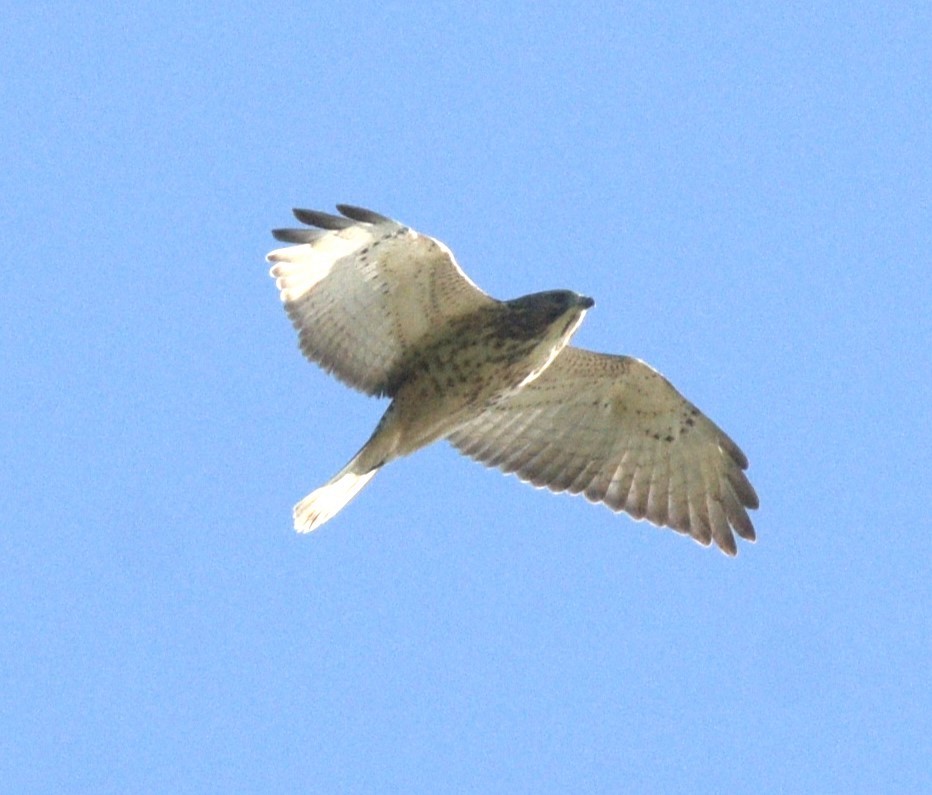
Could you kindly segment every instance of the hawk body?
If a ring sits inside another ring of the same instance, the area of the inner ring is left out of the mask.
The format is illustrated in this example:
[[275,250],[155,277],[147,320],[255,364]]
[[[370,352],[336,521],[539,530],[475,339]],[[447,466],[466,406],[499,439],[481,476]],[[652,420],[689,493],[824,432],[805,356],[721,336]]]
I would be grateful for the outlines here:
[[295,506],[295,528],[308,532],[331,518],[387,463],[445,437],[465,454],[543,488],[585,495],[589,500],[689,535],[706,546],[713,540],[728,555],[737,552],[732,530],[749,541],[756,537],[746,509],[758,507],[757,496],[744,473],[748,461],[736,444],[654,370],[637,359],[593,353],[567,345],[593,300],[562,289],[499,302],[478,289],[461,270],[447,247],[384,216],[359,208],[338,204],[341,216],[296,209],[296,218],[316,228],[274,230],[277,239],[295,244],[269,253],[272,273],[305,355],[347,384],[370,395],[385,395],[393,399],[369,441],[336,477]]

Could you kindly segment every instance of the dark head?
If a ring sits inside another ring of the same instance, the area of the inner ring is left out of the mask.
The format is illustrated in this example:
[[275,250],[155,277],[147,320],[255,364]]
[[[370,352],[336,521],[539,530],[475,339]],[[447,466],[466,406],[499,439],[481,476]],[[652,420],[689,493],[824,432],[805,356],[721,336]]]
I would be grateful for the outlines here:
[[570,334],[577,326],[586,310],[595,305],[593,299],[568,290],[554,290],[531,294],[506,302],[509,309],[509,323],[513,328],[513,336],[540,337],[554,331],[559,336]]

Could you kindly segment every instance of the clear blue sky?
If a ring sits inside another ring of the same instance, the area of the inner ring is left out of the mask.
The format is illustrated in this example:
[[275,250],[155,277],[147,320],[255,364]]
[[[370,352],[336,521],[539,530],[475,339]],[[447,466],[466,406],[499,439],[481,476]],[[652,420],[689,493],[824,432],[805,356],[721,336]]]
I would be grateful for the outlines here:
[[[0,333],[0,787],[5,792],[932,792],[931,594],[932,590],[932,11],[927,3],[452,3],[233,3],[214,8],[166,4],[7,4],[0,13],[3,287]],[[744,447],[761,500],[757,545],[742,544],[737,560],[578,499],[537,491],[436,446],[388,467],[352,505],[318,533],[300,538],[290,529],[292,503],[331,476],[363,443],[386,405],[348,390],[302,359],[263,259],[293,206],[328,208],[340,201],[372,207],[446,241],[475,282],[500,298],[565,286],[598,299],[576,340],[586,347],[639,356],[658,368]]]

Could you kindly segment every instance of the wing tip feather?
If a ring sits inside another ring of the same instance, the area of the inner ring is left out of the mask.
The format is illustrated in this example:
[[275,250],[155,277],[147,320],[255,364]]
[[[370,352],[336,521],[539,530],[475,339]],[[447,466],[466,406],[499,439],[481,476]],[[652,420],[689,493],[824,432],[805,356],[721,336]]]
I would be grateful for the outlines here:
[[308,225],[322,229],[338,231],[353,226],[356,222],[349,218],[319,211],[299,208],[293,208],[292,212],[297,220]]
[[392,218],[362,207],[355,205],[341,203],[336,205],[337,210],[344,216],[358,222],[373,224],[392,223],[396,223]]

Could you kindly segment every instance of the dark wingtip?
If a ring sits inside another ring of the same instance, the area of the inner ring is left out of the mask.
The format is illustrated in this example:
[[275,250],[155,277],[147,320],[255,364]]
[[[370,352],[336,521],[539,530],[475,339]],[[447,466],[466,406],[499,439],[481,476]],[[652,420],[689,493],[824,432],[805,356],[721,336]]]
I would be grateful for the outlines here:
[[330,230],[338,230],[345,229],[354,225],[354,222],[348,218],[318,211],[296,208],[292,210],[294,215],[299,221],[308,225]]
[[729,557],[736,557],[738,553],[738,549],[734,537],[730,531],[726,538],[716,539],[716,541],[718,546],[723,553]]
[[307,229],[299,229],[288,228],[284,229],[272,229],[272,236],[276,239],[283,242],[301,244],[309,243],[319,237],[322,233],[317,230]]
[[348,218],[352,219],[359,222],[375,224],[392,222],[392,219],[388,217],[367,209],[353,205],[345,204],[337,204],[336,206],[339,212]]

